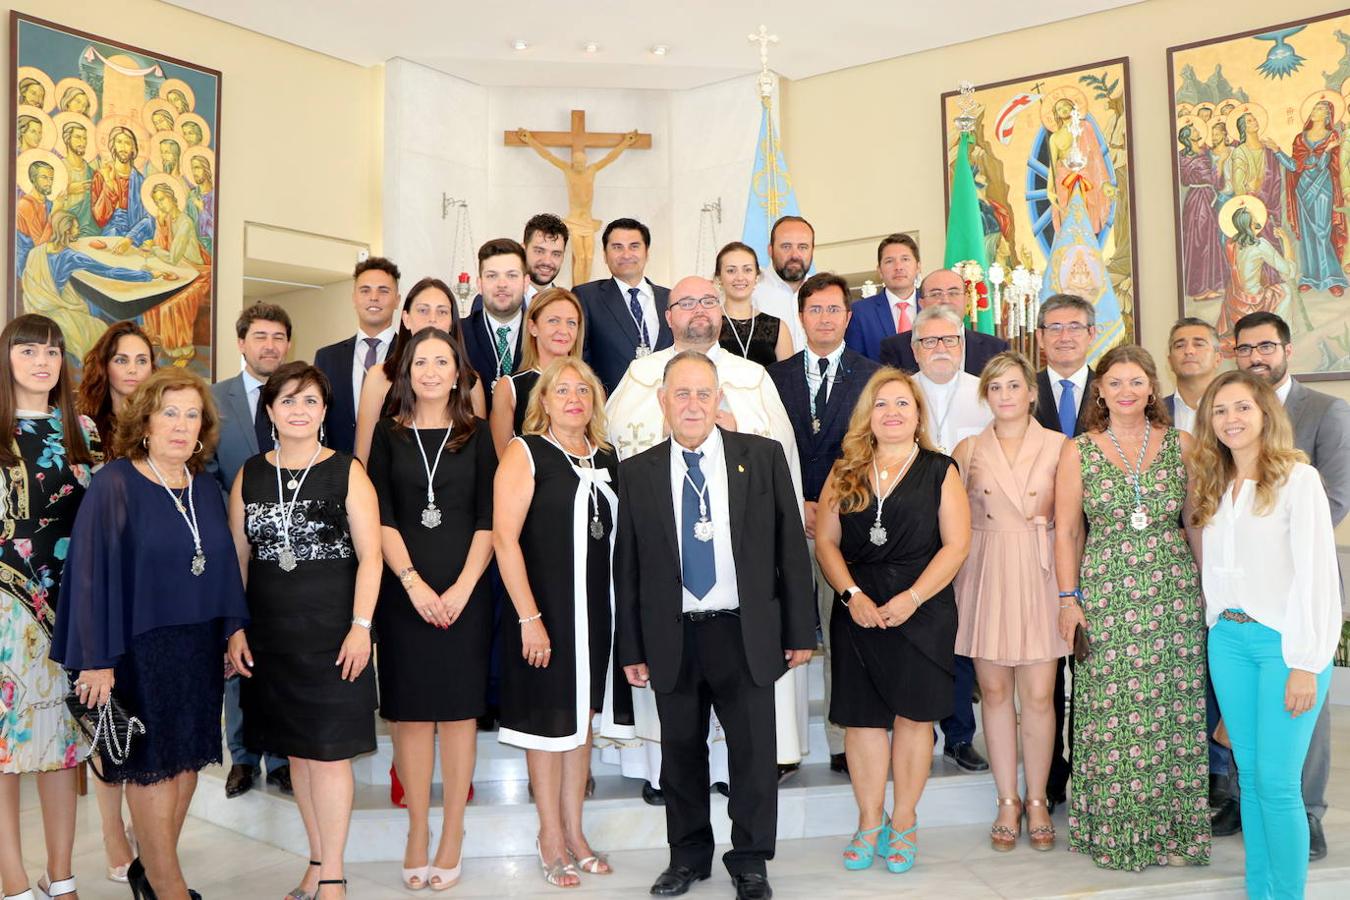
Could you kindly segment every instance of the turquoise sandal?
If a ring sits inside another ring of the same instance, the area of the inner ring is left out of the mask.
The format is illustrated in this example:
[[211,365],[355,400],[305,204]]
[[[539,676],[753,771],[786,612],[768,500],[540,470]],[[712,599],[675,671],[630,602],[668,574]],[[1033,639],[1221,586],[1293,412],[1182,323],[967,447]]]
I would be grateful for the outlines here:
[[[857,831],[843,853],[843,863],[846,870],[855,871],[868,869],[874,864],[877,847],[888,841],[890,830],[890,821],[888,816],[883,812],[883,822],[875,828]],[[874,843],[868,843],[865,838],[875,835]]]
[[[890,831],[890,842],[888,842],[888,855],[886,859],[887,870],[895,875],[906,872],[912,868],[915,862],[917,853],[917,847],[913,840],[917,825],[917,819],[914,825],[902,832],[898,831],[892,827]],[[899,840],[899,844],[894,843]]]

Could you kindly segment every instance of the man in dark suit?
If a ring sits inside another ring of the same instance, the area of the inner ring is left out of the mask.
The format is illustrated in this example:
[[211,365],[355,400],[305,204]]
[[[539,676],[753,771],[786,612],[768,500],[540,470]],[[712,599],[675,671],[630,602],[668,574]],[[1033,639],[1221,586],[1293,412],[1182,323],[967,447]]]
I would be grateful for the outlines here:
[[[840,454],[841,443],[863,386],[880,365],[845,346],[845,333],[850,324],[850,294],[846,280],[831,273],[817,273],[806,280],[798,291],[799,316],[807,342],[806,349],[768,368],[793,427],[801,467],[806,537],[813,541],[816,503],[833,464]],[[829,697],[831,677],[829,627],[835,594],[819,571],[812,552],[819,616],[824,637],[826,696]],[[826,733],[832,771],[847,773],[843,729],[827,721]]]
[[[262,450],[272,450],[271,419],[261,403],[261,390],[266,381],[286,360],[292,336],[292,323],[286,311],[279,306],[259,302],[245,308],[236,321],[237,347],[244,360],[243,370],[237,375],[214,384],[211,390],[219,413],[219,436],[216,451],[206,468],[216,477],[224,494],[228,495],[243,464]],[[244,747],[242,715],[239,704],[239,679],[238,675],[226,680],[224,702],[226,742],[232,757],[225,788],[227,798],[239,797],[254,786],[260,761],[259,755]],[[267,761],[267,781],[287,793],[292,792],[288,758],[268,756]]]
[[324,428],[326,445],[349,454],[354,448],[357,409],[365,373],[373,366],[383,363],[397,335],[395,316],[399,303],[399,269],[391,260],[376,256],[361,261],[355,266],[352,298],[358,321],[358,333],[344,340],[321,348],[315,354],[314,363],[328,378],[332,386],[333,402],[325,414]]
[[[568,227],[558,216],[550,213],[540,213],[530,218],[525,225],[522,243],[526,253],[528,280],[524,295],[524,301],[527,307],[535,294],[552,287],[562,264],[570,234]],[[478,293],[472,299],[471,312],[477,312],[482,307],[482,294]]]
[[730,773],[728,810],[732,821],[732,849],[722,857],[742,900],[762,900],[771,896],[765,865],[774,855],[777,813],[774,683],[786,668],[808,663],[816,639],[807,548],[794,487],[782,448],[773,440],[714,427],[720,400],[716,369],[707,357],[693,350],[677,354],[666,366],[659,400],[672,437],[621,463],[614,569],[618,655],[630,684],[654,688],[664,753],[659,786],[665,795],[670,862],[650,891],[666,897],[681,894],[710,875],[715,842],[710,820],[708,736],[711,709],[715,709],[725,731]]
[[877,250],[877,270],[883,284],[882,290],[853,304],[845,342],[850,349],[874,361],[880,361],[881,341],[910,329],[919,311],[916,283],[920,263],[918,243],[906,233],[894,233],[882,239]]
[[524,331],[524,297],[527,267],[525,249],[511,238],[498,238],[485,242],[478,251],[479,285],[484,304],[464,321],[463,329],[465,346],[474,369],[483,381],[487,406],[490,413],[494,385],[498,378],[510,376],[519,369]]
[[[1048,367],[1037,374],[1037,400],[1035,416],[1041,425],[1072,437],[1081,433],[1087,406],[1086,399],[1094,373],[1087,363],[1088,353],[1095,337],[1095,306],[1077,295],[1055,294],[1045,300],[1038,313],[1038,339],[1046,355]],[[1072,716],[1069,717],[1068,752],[1066,756],[1065,720],[1066,706],[1065,659],[1061,659],[1058,666],[1054,694],[1056,734],[1046,795],[1052,807],[1065,801],[1070,770],[1069,756],[1072,752]]]
[[[966,312],[966,285],[960,275],[948,269],[941,269],[930,273],[923,279],[918,293],[921,310],[939,304],[946,304],[964,319]],[[965,327],[964,332],[964,371],[978,377],[990,358],[1008,349],[1007,341]],[[879,360],[884,365],[891,365],[911,373],[918,372],[918,365],[912,349],[912,330],[906,330],[881,342]]]
[[654,285],[644,274],[650,243],[650,231],[647,226],[632,218],[619,218],[608,223],[602,234],[605,259],[612,276],[574,287],[573,292],[582,301],[585,317],[585,342],[582,357],[596,372],[608,395],[614,391],[634,358],[672,346],[673,336],[664,314],[669,302],[669,288]]
[[[1267,380],[1281,400],[1293,426],[1295,447],[1304,452],[1322,477],[1330,505],[1333,528],[1341,523],[1350,507],[1350,404],[1339,398],[1307,388],[1289,375],[1288,366],[1294,350],[1288,324],[1275,313],[1259,312],[1242,317],[1234,326],[1235,354],[1238,367]],[[1321,821],[1327,809],[1326,790],[1330,773],[1331,741],[1329,703],[1325,703],[1316,723],[1303,770],[1303,796],[1310,832],[1310,862],[1324,858],[1328,850]]]
[[[1170,330],[1168,341],[1168,362],[1177,390],[1164,398],[1164,403],[1175,427],[1190,434],[1194,434],[1196,413],[1202,396],[1212,381],[1217,377],[1221,360],[1219,334],[1213,325],[1198,317],[1182,317],[1176,321]],[[1216,775],[1214,756],[1216,749],[1227,752],[1226,748],[1211,745],[1211,783]],[[1227,772],[1226,764],[1218,771]]]

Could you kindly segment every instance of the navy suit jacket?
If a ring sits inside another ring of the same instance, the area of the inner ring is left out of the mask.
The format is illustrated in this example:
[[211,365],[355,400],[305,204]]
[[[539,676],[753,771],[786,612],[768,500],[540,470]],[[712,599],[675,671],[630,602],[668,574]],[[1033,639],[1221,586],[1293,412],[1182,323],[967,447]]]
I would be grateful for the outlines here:
[[[964,371],[978,377],[990,359],[1008,349],[1008,343],[997,337],[968,329],[964,329],[965,342]],[[912,331],[907,331],[884,340],[881,345],[880,360],[882,364],[896,367],[911,373],[917,372],[919,368],[912,347]]]
[[874,361],[881,361],[881,345],[883,340],[896,334],[894,318],[884,289],[879,293],[862,299],[851,305],[852,316],[846,331],[845,342],[848,348]]
[[[612,276],[575,287],[572,292],[581,300],[585,318],[585,340],[582,357],[593,368],[603,384],[607,395],[612,394],[635,356],[640,336],[631,314],[627,298],[621,294]],[[645,279],[652,288],[657,312],[658,329],[653,350],[665,349],[673,344],[673,336],[665,315],[669,302],[669,288],[654,285],[649,279]]]
[[[1035,417],[1041,425],[1057,432],[1061,432],[1059,417],[1047,368],[1037,373],[1037,385],[1038,393]],[[1074,434],[1067,437],[1076,437],[1084,431],[1084,418],[1089,408],[1090,388],[1096,374],[1089,366],[1084,388],[1084,397],[1080,400]]]
[[218,481],[225,495],[229,494],[236,476],[246,461],[260,452],[254,427],[253,408],[249,402],[241,374],[212,385],[211,389],[220,417],[218,443],[213,458],[207,463],[207,469]]
[[332,388],[333,399],[326,413],[324,425],[327,446],[349,454],[353,452],[356,426],[356,411],[353,390],[353,363],[357,337],[353,335],[344,340],[321,348],[315,353],[314,365],[326,374]]
[[[471,365],[483,383],[487,409],[490,414],[493,397],[493,386],[498,373],[495,340],[489,333],[491,327],[484,322],[488,314],[481,307],[462,322],[464,341]],[[516,332],[515,345],[512,351],[513,371],[519,371],[525,328],[523,315],[521,325]],[[522,314],[525,308],[522,304]]]
[[849,421],[864,386],[873,373],[880,368],[879,364],[846,347],[841,357],[837,373],[824,410],[816,410],[821,426],[819,434],[812,434],[809,390],[805,372],[805,350],[773,364],[767,370],[777,389],[793,427],[800,461],[804,500],[817,501],[833,464],[840,454],[842,440],[847,430]]

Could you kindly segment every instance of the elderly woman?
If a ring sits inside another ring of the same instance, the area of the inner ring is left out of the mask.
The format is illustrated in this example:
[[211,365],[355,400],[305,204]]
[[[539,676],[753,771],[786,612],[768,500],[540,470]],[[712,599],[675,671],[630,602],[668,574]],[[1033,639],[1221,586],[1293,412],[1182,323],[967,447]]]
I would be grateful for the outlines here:
[[955,581],[959,620],[955,653],[973,658],[981,692],[982,719],[997,791],[998,817],[991,829],[991,845],[997,851],[1012,850],[1020,834],[1023,804],[1017,793],[1018,711],[1012,699],[1015,690],[1020,704],[1020,734],[1027,794],[1026,809],[1031,847],[1037,850],[1053,850],[1056,835],[1045,794],[1055,730],[1052,700],[1057,661],[1070,651],[1058,633],[1056,588],[1053,558],[1055,476],[1064,436],[1040,425],[1033,416],[1037,398],[1035,374],[1027,358],[1011,350],[994,356],[985,367],[979,381],[979,395],[995,418],[979,435],[960,440],[953,453],[968,495],[972,518],[972,548]]
[[71,535],[51,658],[78,672],[76,694],[91,708],[112,699],[145,724],[146,734],[133,737],[129,755],[119,765],[105,759],[107,776],[124,783],[140,853],[127,873],[135,894],[180,900],[188,895],[176,848],[200,768],[222,760],[223,654],[227,638],[245,624],[248,613],[220,490],[204,467],[217,442],[218,416],[208,386],[189,370],[173,367],[156,371],[136,389],[118,420],[114,459],[93,480]]
[[542,373],[531,397],[521,437],[513,439],[503,455],[495,480],[493,542],[503,579],[518,617],[518,628],[505,627],[500,741],[525,748],[539,821],[538,852],[545,879],[553,887],[574,887],[580,883],[579,871],[602,876],[612,871],[604,857],[591,849],[582,827],[582,810],[590,759],[594,713],[602,710],[602,732],[616,737],[633,736],[631,696],[613,658],[613,608],[610,563],[614,535],[616,456],[604,439],[603,387],[589,366],[573,357],[556,358]]
[[[380,639],[379,679],[382,717],[398,724],[392,735],[398,773],[404,787],[410,825],[402,872],[408,889],[447,889],[460,878],[465,808],[476,758],[476,718],[485,712],[493,613],[492,599],[483,575],[492,557],[492,482],[497,459],[486,424],[472,414],[469,391],[472,375],[461,346],[442,330],[426,327],[401,348],[400,365],[391,391],[396,413],[375,426],[368,468],[378,494],[385,573],[376,623]],[[439,849],[431,856],[429,810],[438,747],[443,789]]]
[[[841,455],[825,485],[817,507],[816,553],[822,572],[837,594],[831,620],[833,673],[829,717],[845,729],[845,751],[859,812],[858,829],[842,855],[845,869],[867,869],[879,851],[893,874],[911,869],[917,856],[917,807],[932,764],[933,724],[952,713],[957,612],[952,582],[970,546],[970,512],[965,490],[952,459],[934,450],[927,432],[923,395],[908,374],[889,367],[878,370],[865,385],[842,442]],[[894,807],[889,818],[884,808],[888,768],[894,772]]]
[[248,459],[234,483],[229,500],[230,525],[247,593],[251,624],[229,638],[229,660],[240,675],[245,746],[254,751],[289,759],[297,804],[309,839],[311,862],[293,898],[332,896],[324,886],[345,886],[343,862],[354,789],[351,758],[375,750],[376,685],[370,663],[372,623],[381,570],[376,494],[363,468],[350,456],[322,446],[318,434],[333,395],[323,371],[298,360],[281,366],[268,378],[259,395],[276,435],[276,448]]
[[17,827],[20,814],[20,776],[35,773],[47,848],[45,877],[38,887],[52,897],[76,891],[70,863],[75,830],[77,770],[88,751],[77,725],[63,701],[70,684],[61,669],[48,658],[70,536],[89,483],[98,440],[91,420],[76,413],[62,332],[52,319],[29,313],[12,319],[0,334],[0,427],[8,437],[0,446],[0,657],[5,662],[0,671],[0,819],[5,836],[0,842],[0,893],[31,899]]
[[1151,356],[1137,345],[1120,345],[1101,357],[1088,391],[1084,433],[1063,445],[1055,484],[1055,562],[1060,602],[1060,637],[1072,644],[1077,627],[1084,630],[1090,656],[1076,665],[1073,695],[1074,751],[1069,815],[1070,849],[1087,854],[1101,867],[1138,871],[1152,865],[1208,864],[1210,853],[1203,608],[1196,564],[1180,523],[1187,495],[1190,436],[1170,426]]
[[1309,832],[1300,779],[1312,734],[1331,679],[1331,663],[1341,632],[1340,579],[1329,502],[1319,475],[1294,446],[1290,422],[1272,386],[1247,372],[1226,372],[1213,381],[1202,399],[1197,419],[1193,525],[1203,529],[1203,577],[1211,673],[1242,781],[1241,799],[1248,897],[1303,898],[1309,857]]
[[490,420],[493,441],[499,455],[503,453],[511,438],[520,434],[531,392],[542,371],[558,358],[567,357],[580,358],[584,340],[584,317],[581,303],[570,291],[560,288],[549,288],[536,295],[529,305],[525,320],[526,333],[522,348],[520,366],[514,374],[499,379],[494,389],[494,399]]

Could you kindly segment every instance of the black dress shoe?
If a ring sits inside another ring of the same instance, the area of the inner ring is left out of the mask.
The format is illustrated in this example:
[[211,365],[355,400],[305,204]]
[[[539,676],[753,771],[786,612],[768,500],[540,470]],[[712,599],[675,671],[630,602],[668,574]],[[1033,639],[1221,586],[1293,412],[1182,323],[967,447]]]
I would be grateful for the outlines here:
[[650,894],[660,896],[676,896],[685,894],[695,882],[708,879],[709,873],[699,873],[686,866],[672,865],[662,872],[650,889]]
[[1325,858],[1327,854],[1327,846],[1321,821],[1311,814],[1307,814],[1309,829],[1309,861],[1314,862]]
[[288,764],[279,767],[266,775],[266,783],[275,787],[283,793],[287,795],[293,795],[294,791],[291,776],[290,766]]
[[1212,835],[1216,837],[1224,837],[1234,835],[1241,830],[1241,817],[1239,801],[1230,797],[1225,797],[1217,807],[1212,809],[1211,819],[1212,827]]
[[800,764],[778,764],[778,781],[780,786],[800,770]]
[[665,800],[663,792],[655,787],[649,781],[644,783],[642,790],[642,798],[646,804],[654,806],[665,806]]
[[831,754],[830,759],[829,767],[832,772],[840,773],[848,775],[849,771],[846,755],[845,753],[840,753],[836,754]]
[[225,793],[228,800],[245,794],[254,787],[257,772],[254,767],[235,763],[231,768],[227,776],[225,787]]
[[755,873],[746,873],[738,875],[733,875],[733,882],[736,888],[736,900],[767,900],[773,896],[773,892],[766,875]]
[[987,762],[974,748],[972,744],[968,742],[944,747],[944,756],[956,763],[959,767],[967,771],[976,772],[986,771],[989,767]]

